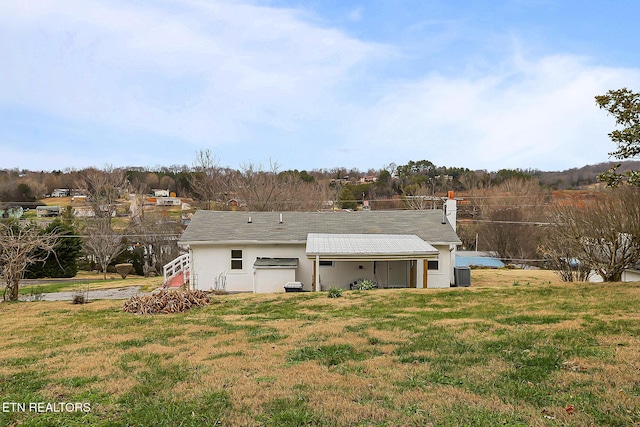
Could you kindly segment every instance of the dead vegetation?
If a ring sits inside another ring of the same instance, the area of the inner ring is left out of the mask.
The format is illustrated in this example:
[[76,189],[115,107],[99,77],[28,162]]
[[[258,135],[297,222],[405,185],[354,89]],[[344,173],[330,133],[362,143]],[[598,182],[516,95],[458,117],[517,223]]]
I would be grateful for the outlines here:
[[203,291],[186,289],[184,290],[169,290],[161,289],[149,295],[135,295],[125,302],[123,307],[123,311],[136,314],[155,314],[159,313],[166,314],[183,312],[193,308],[205,306],[210,304],[210,300],[208,294]]

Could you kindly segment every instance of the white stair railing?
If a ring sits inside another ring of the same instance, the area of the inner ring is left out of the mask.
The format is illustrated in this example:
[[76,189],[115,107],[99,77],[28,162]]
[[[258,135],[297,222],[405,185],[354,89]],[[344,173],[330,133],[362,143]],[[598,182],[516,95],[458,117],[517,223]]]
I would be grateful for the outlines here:
[[189,281],[190,265],[190,259],[189,252],[178,257],[163,267],[163,284],[166,286],[169,280],[178,275],[182,273],[182,286]]

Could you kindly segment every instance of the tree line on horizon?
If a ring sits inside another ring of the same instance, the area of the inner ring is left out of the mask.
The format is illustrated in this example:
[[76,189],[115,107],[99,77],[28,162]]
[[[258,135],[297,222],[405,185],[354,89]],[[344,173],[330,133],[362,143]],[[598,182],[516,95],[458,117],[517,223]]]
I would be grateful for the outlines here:
[[[289,176],[297,177],[301,183],[329,182],[347,177],[353,184],[366,177],[375,177],[376,181],[352,190],[359,195],[364,191],[368,197],[370,190],[375,190],[376,196],[387,198],[412,193],[424,187],[420,193],[443,194],[449,190],[464,191],[495,186],[508,179],[516,177],[536,179],[543,188],[555,190],[578,189],[597,183],[597,177],[619,163],[621,172],[640,169],[640,161],[607,162],[559,171],[542,171],[535,169],[503,169],[493,172],[456,167],[438,166],[427,160],[411,161],[404,165],[389,164],[383,168],[361,171],[355,168],[339,168],[308,170],[267,170],[251,165],[243,169],[265,174],[274,173],[280,177]],[[0,170],[0,208],[8,203],[19,202],[27,204],[43,198],[59,188],[75,189],[85,172],[101,169],[93,168],[54,170],[49,172],[12,169]],[[207,169],[197,165],[191,167],[174,165],[169,167],[129,167],[117,168],[124,172],[128,182],[144,193],[151,193],[151,189],[167,189],[183,197],[197,197],[197,190],[193,188],[193,176]],[[217,166],[217,174],[228,176],[244,170]]]

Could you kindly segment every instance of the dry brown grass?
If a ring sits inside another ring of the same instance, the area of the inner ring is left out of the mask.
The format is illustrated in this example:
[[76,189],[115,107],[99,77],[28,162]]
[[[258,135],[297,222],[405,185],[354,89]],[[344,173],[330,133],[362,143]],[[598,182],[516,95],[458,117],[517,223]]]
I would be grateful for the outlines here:
[[[281,425],[284,414],[272,408],[279,401],[299,410],[297,421],[310,417],[314,425],[490,425],[496,423],[535,425],[602,425],[640,422],[640,337],[637,325],[640,315],[636,302],[640,299],[640,284],[561,284],[549,272],[514,270],[472,270],[472,288],[441,290],[380,290],[364,292],[346,292],[343,298],[329,299],[320,294],[238,295],[216,296],[220,304],[182,314],[137,316],[121,312],[122,301],[100,301],[80,306],[62,302],[0,304],[0,385],[18,373],[41,372],[48,382],[39,392],[42,399],[72,399],[76,396],[102,395],[94,413],[99,424],[114,414],[132,409],[119,403],[146,383],[157,384],[155,400],[188,402],[200,400],[204,390],[215,390],[227,395],[232,407],[223,413],[224,425]],[[320,359],[321,349],[348,349],[348,357],[333,364]],[[172,383],[161,369],[182,372]],[[296,360],[293,356],[306,348],[311,358]],[[87,384],[73,385],[78,378],[87,380]],[[570,403],[576,410],[570,414],[565,409]]]
[[497,287],[510,286],[515,282],[524,283],[528,283],[537,285],[542,284],[562,284],[561,280],[551,270],[534,270],[512,269],[500,268],[502,269],[471,269],[472,287]]

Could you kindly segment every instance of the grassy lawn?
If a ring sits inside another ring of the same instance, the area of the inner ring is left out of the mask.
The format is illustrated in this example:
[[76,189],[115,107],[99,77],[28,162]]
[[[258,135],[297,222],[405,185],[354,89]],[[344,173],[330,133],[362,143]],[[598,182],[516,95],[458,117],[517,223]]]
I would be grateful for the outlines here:
[[[245,294],[215,296],[212,306],[176,315],[138,316],[122,312],[122,301],[97,301],[83,306],[63,302],[0,303],[0,399],[7,410],[0,412],[0,425],[49,426],[199,426],[203,425],[292,426],[308,425],[331,426],[490,426],[497,425],[548,426],[625,426],[640,425],[640,284],[561,284],[546,272],[473,270],[471,288],[432,290],[398,290],[346,291],[341,298],[327,299],[327,293]],[[90,411],[29,413],[30,402],[88,404]],[[26,412],[5,405],[11,403],[26,403]]]
[[107,289],[140,286],[142,292],[150,292],[162,285],[163,277],[156,277],[146,278],[139,276],[128,276],[125,280],[116,274],[107,274],[107,280],[100,274],[82,272],[72,280],[58,279],[51,283],[37,284],[27,280],[21,282],[19,290],[19,295],[28,295],[44,293],[61,292],[67,291],[71,292],[90,289],[90,291]]

